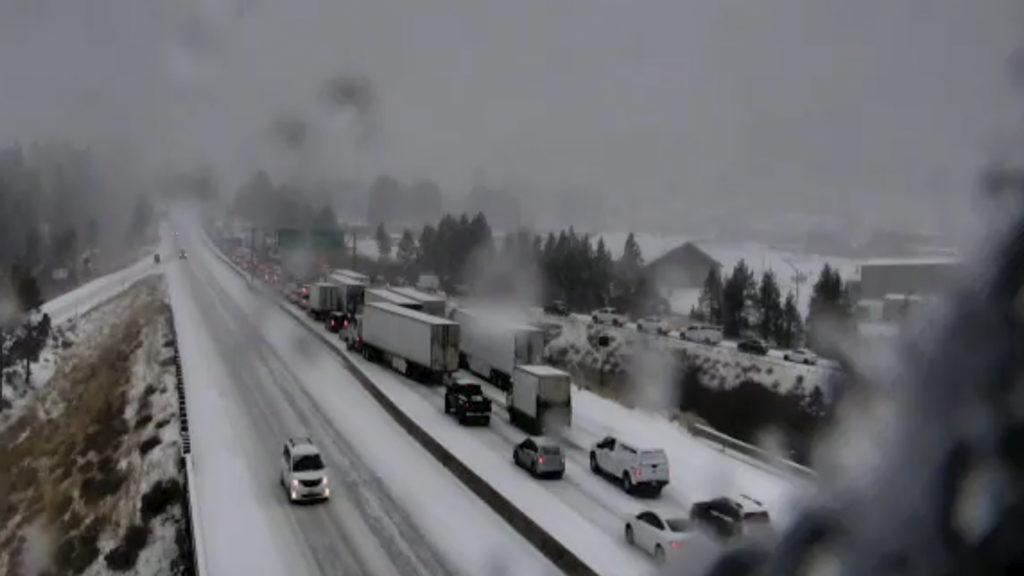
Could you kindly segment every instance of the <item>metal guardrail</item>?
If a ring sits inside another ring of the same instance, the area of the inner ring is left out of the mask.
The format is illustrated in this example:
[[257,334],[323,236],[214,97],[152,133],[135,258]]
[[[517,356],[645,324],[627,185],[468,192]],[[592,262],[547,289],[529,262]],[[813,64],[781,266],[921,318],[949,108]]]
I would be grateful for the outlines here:
[[812,469],[789,460],[782,458],[756,446],[741,441],[721,433],[714,429],[697,423],[690,423],[686,427],[693,436],[709,440],[725,448],[739,453],[759,461],[775,469],[800,476],[804,478],[817,479],[817,473]]
[[[407,414],[384,393],[361,368],[340,350],[336,348],[327,336],[303,321],[297,312],[279,299],[274,302],[284,311],[292,316],[313,335],[325,343],[330,351],[336,355],[370,395],[407,433],[444,467],[559,569],[569,576],[598,576],[598,573],[483,478],[456,456]],[[227,264],[245,280],[249,275],[223,254],[214,242],[206,237],[216,256]]]
[[177,334],[173,316],[169,310],[167,322],[173,345],[173,358],[175,373],[175,384],[178,406],[180,445],[180,460],[185,473],[185,493],[187,497],[182,503],[185,526],[191,559],[192,576],[205,576],[207,573],[205,561],[205,551],[200,521],[198,517],[198,500],[194,486],[194,469],[191,453],[191,441],[183,374],[179,351]]

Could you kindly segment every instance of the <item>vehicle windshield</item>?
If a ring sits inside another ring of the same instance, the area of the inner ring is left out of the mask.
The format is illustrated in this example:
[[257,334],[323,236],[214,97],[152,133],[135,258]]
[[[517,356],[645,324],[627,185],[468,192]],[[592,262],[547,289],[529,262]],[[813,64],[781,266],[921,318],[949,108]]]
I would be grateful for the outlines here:
[[669,519],[666,519],[665,522],[669,529],[673,532],[681,533],[682,532],[686,532],[690,530],[690,524],[688,520],[681,518],[673,518]]
[[294,472],[309,472],[323,470],[324,466],[322,459],[318,454],[312,454],[310,455],[303,455],[296,458],[293,463],[292,470]]

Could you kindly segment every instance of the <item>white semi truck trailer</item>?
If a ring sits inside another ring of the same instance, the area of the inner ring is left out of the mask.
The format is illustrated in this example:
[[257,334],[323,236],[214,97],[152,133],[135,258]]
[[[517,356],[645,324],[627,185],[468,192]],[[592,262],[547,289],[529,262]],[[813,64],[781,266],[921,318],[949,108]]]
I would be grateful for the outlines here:
[[551,434],[571,425],[572,417],[571,386],[571,377],[568,373],[546,365],[520,365],[515,368],[511,389],[507,393],[507,405],[511,423],[530,434]]
[[452,317],[461,327],[461,342],[460,347],[463,366],[482,377],[501,389],[507,390],[511,387],[514,370],[517,365],[537,365],[543,361],[544,341],[544,333],[540,328],[508,321],[499,316],[474,310],[457,309]]
[[392,304],[379,302],[365,304],[360,324],[361,337],[357,345],[366,359],[391,366],[394,370],[415,380],[427,383],[446,383],[459,366],[459,352],[460,326],[455,322]]
[[419,302],[422,306],[422,311],[429,314],[437,316],[445,316],[446,312],[446,300],[443,296],[426,292],[410,287],[390,287],[389,290],[399,295]]

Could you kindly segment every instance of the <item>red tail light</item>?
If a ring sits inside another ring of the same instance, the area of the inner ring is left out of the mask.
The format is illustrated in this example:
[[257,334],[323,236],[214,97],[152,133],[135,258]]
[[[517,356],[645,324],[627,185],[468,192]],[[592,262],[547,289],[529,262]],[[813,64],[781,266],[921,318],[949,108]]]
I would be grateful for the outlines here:
[[638,469],[635,470],[635,476],[637,479],[641,479],[642,477],[642,470],[638,468]]
[[681,542],[677,541],[674,541],[671,543],[672,547],[672,548],[677,549],[681,547]]
[[464,403],[464,408],[468,409],[469,405],[468,402],[466,403]]
[[538,462],[542,464],[544,463],[544,458],[545,457],[541,456],[538,458]]
[[343,322],[343,327],[347,327],[349,326],[349,322],[347,320]]

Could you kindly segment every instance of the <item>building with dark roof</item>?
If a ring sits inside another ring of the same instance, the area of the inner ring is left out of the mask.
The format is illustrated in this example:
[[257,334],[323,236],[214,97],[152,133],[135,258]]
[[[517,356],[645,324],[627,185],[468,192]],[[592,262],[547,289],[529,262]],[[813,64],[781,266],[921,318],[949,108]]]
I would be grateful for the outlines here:
[[721,269],[722,265],[716,260],[696,245],[690,242],[686,242],[654,260],[647,265],[644,270],[645,277],[654,283],[661,291],[668,291],[681,289],[698,288],[702,286],[710,270],[714,267]]

